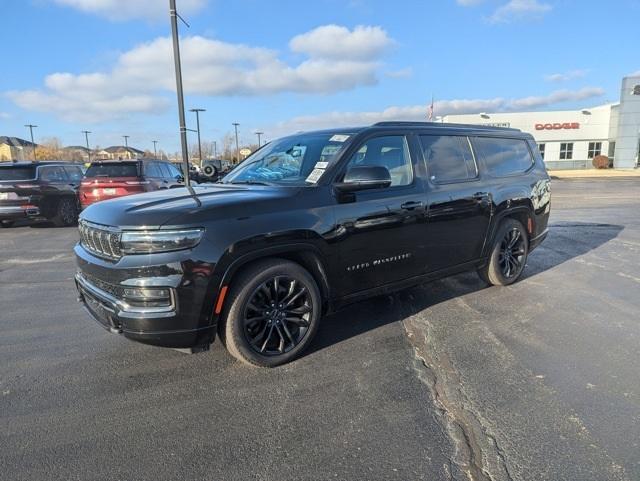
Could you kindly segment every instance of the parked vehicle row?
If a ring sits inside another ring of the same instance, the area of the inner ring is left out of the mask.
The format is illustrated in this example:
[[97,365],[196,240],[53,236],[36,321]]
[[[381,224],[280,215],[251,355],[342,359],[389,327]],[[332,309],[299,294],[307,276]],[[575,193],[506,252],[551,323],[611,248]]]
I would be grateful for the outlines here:
[[179,170],[170,162],[151,160],[103,161],[92,163],[85,173],[81,165],[62,162],[24,162],[0,163],[0,226],[9,227],[17,220],[24,219],[52,221],[56,226],[69,226],[76,223],[80,211],[95,202],[137,193],[179,187],[184,184],[184,178]]
[[112,332],[143,343],[180,349],[206,350],[218,335],[231,354],[255,366],[275,366],[293,360],[311,343],[322,316],[350,302],[473,269],[489,284],[507,285],[516,281],[524,270],[528,254],[546,238],[550,208],[550,181],[533,136],[512,129],[425,123],[383,122],[370,127],[303,133],[277,140],[257,150],[216,185],[185,190],[156,192],[93,205],[80,214],[80,241],[75,247],[78,269],[76,280],[79,298],[91,317]]

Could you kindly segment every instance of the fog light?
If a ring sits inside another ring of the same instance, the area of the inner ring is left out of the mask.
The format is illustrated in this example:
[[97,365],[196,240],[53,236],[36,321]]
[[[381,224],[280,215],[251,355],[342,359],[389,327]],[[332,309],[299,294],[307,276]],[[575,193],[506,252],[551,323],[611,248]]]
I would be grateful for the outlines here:
[[171,305],[171,290],[167,288],[124,288],[123,292],[126,302],[132,306],[141,307],[167,307]]

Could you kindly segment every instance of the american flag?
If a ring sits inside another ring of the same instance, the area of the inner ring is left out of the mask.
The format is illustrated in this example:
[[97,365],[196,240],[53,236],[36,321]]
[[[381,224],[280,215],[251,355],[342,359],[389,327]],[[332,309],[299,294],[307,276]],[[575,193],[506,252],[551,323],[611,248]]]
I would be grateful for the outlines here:
[[434,102],[433,97],[432,95],[431,103],[428,110],[428,119],[429,121],[433,121],[434,113]]

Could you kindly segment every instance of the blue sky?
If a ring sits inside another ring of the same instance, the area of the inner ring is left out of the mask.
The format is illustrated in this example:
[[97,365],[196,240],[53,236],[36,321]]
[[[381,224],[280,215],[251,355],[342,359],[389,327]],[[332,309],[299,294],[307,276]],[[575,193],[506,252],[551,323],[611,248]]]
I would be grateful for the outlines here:
[[[381,119],[423,119],[432,94],[436,97],[436,114],[506,110],[537,110],[582,107],[618,100],[621,77],[640,70],[637,47],[640,0],[611,0],[604,3],[593,0],[361,0],[178,0],[178,7],[191,26],[181,28],[187,106],[208,109],[200,118],[204,140],[219,140],[239,121],[242,143],[255,141],[254,130],[263,130],[267,140],[294,131],[336,125],[367,124]],[[0,78],[0,135],[27,137],[26,123],[37,123],[36,141],[56,135],[65,145],[83,144],[82,129],[92,130],[91,146],[121,144],[123,133],[131,136],[129,144],[149,149],[154,138],[170,153],[180,148],[169,39],[168,0],[4,0],[4,22],[0,34],[5,68]],[[195,127],[195,117],[188,113],[189,127]]]

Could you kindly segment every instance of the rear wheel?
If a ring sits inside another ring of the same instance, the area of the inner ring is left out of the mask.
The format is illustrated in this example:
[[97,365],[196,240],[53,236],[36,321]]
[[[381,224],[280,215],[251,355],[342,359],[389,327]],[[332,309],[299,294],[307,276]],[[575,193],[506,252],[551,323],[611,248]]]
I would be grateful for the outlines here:
[[8,228],[13,226],[14,225],[14,221],[8,220],[3,220],[1,221],[0,222],[0,226],[4,228]]
[[529,247],[527,232],[521,223],[516,220],[511,218],[507,218],[501,224],[496,234],[488,263],[478,271],[479,276],[486,282],[492,285],[497,285],[504,286],[509,285],[517,281],[523,272],[528,257]]
[[220,330],[222,339],[231,355],[244,362],[259,367],[273,367],[289,362],[298,356],[311,342],[317,330],[321,314],[321,296],[315,280],[306,270],[296,263],[281,259],[271,259],[256,263],[243,272],[233,283],[226,302],[227,306]]
[[56,226],[61,227],[65,227],[73,225],[77,222],[78,214],[78,207],[75,199],[69,198],[63,198],[58,203],[55,216],[51,219]]

